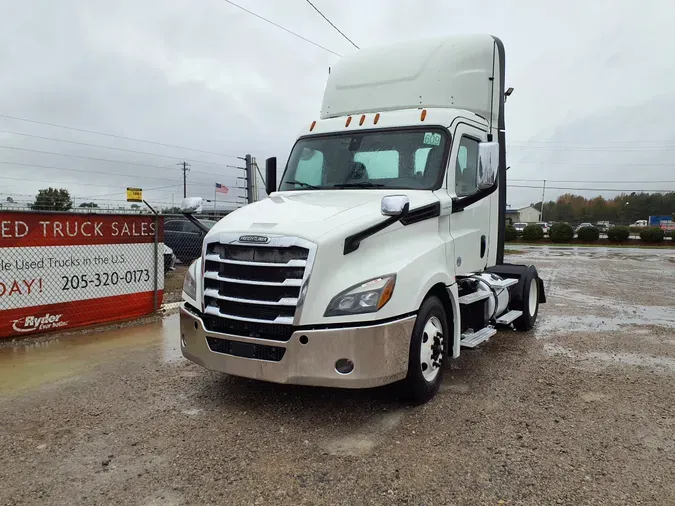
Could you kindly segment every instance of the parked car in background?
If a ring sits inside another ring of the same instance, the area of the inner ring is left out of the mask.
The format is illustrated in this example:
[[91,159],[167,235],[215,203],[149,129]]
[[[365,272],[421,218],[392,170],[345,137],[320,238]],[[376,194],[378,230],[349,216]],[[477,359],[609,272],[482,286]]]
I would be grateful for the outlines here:
[[602,233],[606,233],[608,229],[612,227],[611,223],[607,221],[601,221],[596,223],[596,228]]
[[518,236],[522,236],[524,230],[527,225],[527,223],[516,223],[513,225],[516,230],[516,232]]
[[582,228],[588,227],[592,227],[594,226],[590,223],[585,222],[580,224],[576,227],[575,232],[577,232]]
[[[185,219],[168,219],[164,225],[164,243],[172,249],[177,259],[182,263],[188,265],[201,255],[203,240],[205,236],[205,232],[201,231],[196,225]],[[199,220],[210,229],[217,222],[212,220]]]
[[175,270],[175,265],[176,257],[171,248],[164,244],[164,251],[163,255],[164,261],[164,272],[165,274],[170,271]]
[[546,222],[540,222],[536,224],[541,227],[545,235],[548,235],[549,231],[549,224]]
[[636,222],[630,225],[630,227],[643,228],[647,227],[648,225],[648,221],[646,220],[637,220]]

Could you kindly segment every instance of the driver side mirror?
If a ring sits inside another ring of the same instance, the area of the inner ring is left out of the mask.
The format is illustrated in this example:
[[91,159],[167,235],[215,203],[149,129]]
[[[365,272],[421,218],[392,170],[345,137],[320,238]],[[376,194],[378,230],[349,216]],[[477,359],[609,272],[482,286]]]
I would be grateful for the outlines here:
[[277,190],[277,161],[276,157],[271,157],[266,160],[266,191],[267,195],[269,195]]
[[409,198],[405,195],[389,195],[382,198],[381,205],[381,213],[385,216],[396,216],[403,217],[409,211]]
[[499,163],[499,144],[496,142],[481,142],[479,145],[477,183],[478,190],[483,190],[491,188],[495,183],[497,175]]

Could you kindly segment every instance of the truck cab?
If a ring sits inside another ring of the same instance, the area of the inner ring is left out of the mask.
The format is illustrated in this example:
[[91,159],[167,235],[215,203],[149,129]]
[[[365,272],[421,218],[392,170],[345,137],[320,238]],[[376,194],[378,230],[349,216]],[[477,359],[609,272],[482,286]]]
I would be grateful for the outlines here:
[[[433,398],[443,378],[443,364],[492,337],[500,326],[529,331],[537,318],[539,302],[545,302],[544,287],[534,266],[503,264],[506,186],[504,107],[504,50],[500,39],[483,34],[433,39],[362,50],[343,58],[330,71],[319,117],[309,121],[297,137],[277,186],[276,158],[267,160],[267,198],[236,210],[213,226],[204,237],[202,256],[191,265],[185,280],[181,310],[181,351],[186,358],[209,369],[265,381],[332,387],[365,388],[401,381],[401,391],[417,403]],[[200,207],[199,199],[188,199],[184,205],[187,215]]]

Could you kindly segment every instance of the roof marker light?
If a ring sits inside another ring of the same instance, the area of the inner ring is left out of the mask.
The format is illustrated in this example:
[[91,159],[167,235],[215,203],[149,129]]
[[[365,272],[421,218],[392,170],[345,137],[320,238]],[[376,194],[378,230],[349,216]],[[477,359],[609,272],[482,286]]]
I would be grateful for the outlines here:
[[364,115],[362,115],[359,122],[359,126],[362,126],[365,121],[366,116]]
[[311,124],[309,131],[312,132],[316,125],[316,120],[314,120]]
[[348,127],[350,125],[351,121],[351,116],[348,116],[347,121],[346,119],[345,127]]
[[423,121],[425,120],[427,113],[426,109],[423,109],[421,113],[420,120]]
[[374,124],[376,125],[378,122],[380,117],[380,113],[376,113],[374,119]]

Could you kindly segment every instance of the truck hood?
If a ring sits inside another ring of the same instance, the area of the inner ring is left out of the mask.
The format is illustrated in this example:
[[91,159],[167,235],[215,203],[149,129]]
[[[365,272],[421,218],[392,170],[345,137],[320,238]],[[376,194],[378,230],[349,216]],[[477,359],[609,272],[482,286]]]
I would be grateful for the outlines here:
[[408,195],[412,209],[438,201],[432,192],[416,190],[341,190],[324,190],[277,192],[264,200],[247,205],[231,213],[217,223],[210,231],[208,237],[219,233],[242,232],[282,235],[290,235],[314,241],[323,235],[338,229],[357,230],[382,220],[381,210],[381,199],[387,195]]

